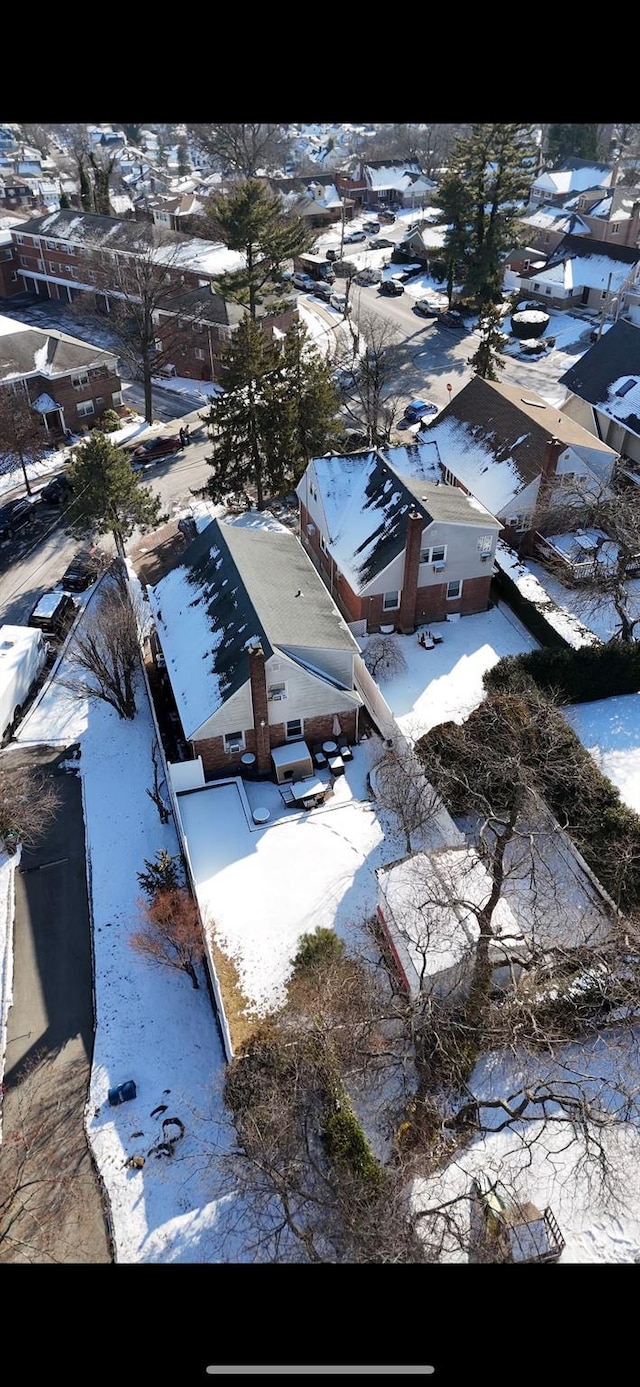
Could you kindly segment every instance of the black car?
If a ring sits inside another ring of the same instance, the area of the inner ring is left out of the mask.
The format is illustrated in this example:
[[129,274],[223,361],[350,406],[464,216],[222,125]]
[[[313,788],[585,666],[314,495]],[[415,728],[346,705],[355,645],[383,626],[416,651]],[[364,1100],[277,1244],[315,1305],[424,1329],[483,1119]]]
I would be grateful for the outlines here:
[[46,634],[56,636],[61,636],[68,630],[73,621],[76,611],[76,605],[73,598],[68,593],[56,591],[44,592],[28,618],[28,626],[40,629]]
[[39,497],[49,505],[62,505],[70,498],[72,489],[70,481],[64,473],[60,473],[53,478],[40,490]]
[[395,213],[389,209],[379,209],[378,216],[380,221],[387,224],[393,224],[396,220]]
[[392,249],[395,247],[396,243],[390,239],[378,236],[370,238],[369,245],[370,249]]
[[437,325],[464,331],[466,327],[463,316],[457,312],[452,310],[439,314],[437,320]]
[[390,296],[398,296],[404,293],[404,286],[396,279],[387,279],[380,284],[379,289],[379,294]]
[[37,496],[30,497],[26,496],[17,498],[6,503],[0,508],[0,540],[12,538],[31,523],[35,516],[35,507],[38,500]]
[[62,587],[73,592],[81,592],[94,583],[104,569],[105,563],[104,555],[98,549],[85,549],[80,552],[69,565],[62,576],[61,583]]

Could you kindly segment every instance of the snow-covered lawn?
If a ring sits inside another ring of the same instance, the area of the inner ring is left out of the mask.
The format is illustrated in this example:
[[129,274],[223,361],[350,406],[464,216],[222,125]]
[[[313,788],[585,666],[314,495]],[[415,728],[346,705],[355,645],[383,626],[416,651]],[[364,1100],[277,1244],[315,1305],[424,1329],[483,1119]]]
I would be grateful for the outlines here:
[[[483,675],[504,656],[537,649],[537,643],[513,613],[501,604],[484,613],[463,617],[459,621],[438,623],[431,629],[442,638],[442,643],[426,650],[419,645],[417,636],[394,635],[389,637],[401,649],[407,669],[380,683],[381,692],[403,733],[413,740],[440,723],[450,720],[462,722],[484,698]],[[362,637],[359,642],[364,651],[369,638]]]
[[599,768],[615,785],[625,803],[640,815],[640,693],[574,705],[564,709],[564,716],[591,755]]

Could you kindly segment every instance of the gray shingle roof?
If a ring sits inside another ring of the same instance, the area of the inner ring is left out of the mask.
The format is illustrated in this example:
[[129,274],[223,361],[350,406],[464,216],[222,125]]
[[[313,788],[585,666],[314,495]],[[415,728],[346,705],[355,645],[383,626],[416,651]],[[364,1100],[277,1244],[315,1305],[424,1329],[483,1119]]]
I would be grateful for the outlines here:
[[114,353],[95,347],[53,330],[42,330],[32,327],[21,327],[16,323],[16,330],[0,334],[0,379],[5,380],[29,376],[40,375],[49,379],[65,375],[74,370],[114,360]]
[[616,391],[620,382],[634,377],[640,381],[640,328],[623,320],[619,320],[606,331],[600,338],[560,379],[560,383],[575,395],[620,421],[629,430],[640,435],[640,417],[637,412],[629,413],[629,401],[625,395],[617,396]]

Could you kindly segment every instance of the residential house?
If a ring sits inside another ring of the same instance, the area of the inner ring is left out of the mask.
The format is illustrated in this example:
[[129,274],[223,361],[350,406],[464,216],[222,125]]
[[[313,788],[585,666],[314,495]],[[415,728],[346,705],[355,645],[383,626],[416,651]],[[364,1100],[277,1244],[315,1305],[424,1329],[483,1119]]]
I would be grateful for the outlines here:
[[[138,256],[149,257],[166,268],[167,298],[155,315],[158,337],[163,347],[169,334],[174,341],[176,313],[182,321],[180,348],[185,357],[180,373],[200,379],[218,375],[217,363],[228,332],[247,311],[232,304],[217,303],[216,285],[224,274],[245,264],[243,255],[229,250],[222,244],[159,229],[150,223],[63,210],[45,217],[25,221],[10,234],[18,260],[17,268],[22,290],[70,303],[83,294],[90,296],[94,307],[108,314],[110,306],[110,268],[113,260],[127,266]],[[262,310],[261,325],[268,335],[286,330],[294,314],[293,300],[275,298]],[[205,345],[201,335],[210,329],[212,335]],[[118,293],[117,272],[114,268],[114,294]],[[175,288],[175,300],[169,293]]]
[[623,468],[640,482],[640,327],[619,318],[559,379],[559,384],[565,386],[569,393],[561,411],[620,454]]
[[434,226],[427,218],[422,218],[412,226],[399,244],[399,248],[413,259],[427,267],[428,273],[430,261],[441,256],[446,228],[442,226]]
[[152,217],[154,224],[174,231],[189,231],[192,227],[194,219],[202,216],[204,209],[204,204],[197,195],[191,182],[190,188],[154,198],[147,199],[147,205]]
[[[167,297],[153,315],[156,337],[156,346],[164,361],[163,372],[194,380],[220,381],[224,379],[224,357],[234,332],[246,316],[246,308],[217,294],[211,286],[183,290],[172,297]],[[287,293],[257,307],[257,320],[267,338],[272,339],[286,332],[297,316],[296,299]]]
[[352,215],[353,203],[344,201],[338,190],[333,176],[319,174],[312,179],[296,178],[269,179],[269,187],[280,197],[284,210],[288,216],[300,218],[310,229],[321,230],[341,222],[344,214],[346,220]]
[[594,188],[607,189],[613,186],[616,180],[616,172],[613,165],[608,163],[597,163],[591,160],[576,158],[564,162],[561,168],[545,168],[536,177],[531,185],[529,197],[531,206],[545,204],[564,205],[569,197]]
[[113,354],[57,331],[24,326],[10,318],[0,316],[0,387],[22,393],[30,405],[40,416],[45,432],[58,439],[68,430],[75,434],[90,425],[94,426],[106,409],[118,409],[122,404],[121,384],[117,359]]
[[565,235],[585,236],[592,239],[617,245],[636,246],[640,235],[640,201],[637,190],[622,185],[607,189],[597,188],[578,193],[563,205],[545,204],[527,211],[519,220],[526,236],[536,250],[547,256],[553,253]]
[[437,447],[430,442],[381,451],[372,450],[345,456],[328,456],[311,460],[298,485],[301,541],[348,622],[362,622],[366,631],[393,628],[410,633],[420,624],[445,620],[449,616],[483,611],[487,609],[495,546],[501,523],[487,509],[457,487],[443,485]]
[[584,492],[600,493],[610,482],[618,456],[618,452],[533,391],[520,387],[491,381],[475,376],[428,427],[421,430],[419,437],[435,443],[442,479],[474,496],[497,519],[503,540],[514,548],[527,551],[535,540],[535,512],[557,499],[568,500]]
[[425,206],[435,185],[424,176],[418,163],[404,160],[370,160],[359,159],[354,162],[353,171],[336,173],[336,184],[340,193],[352,199],[359,208],[363,206],[372,209]]
[[578,306],[604,313],[609,312],[616,303],[624,302],[630,292],[640,296],[640,247],[617,245],[584,236],[565,235],[541,270],[536,264],[520,277],[518,287],[527,297],[539,299],[546,305],[557,309],[566,310]]
[[254,516],[212,521],[185,551],[182,563],[148,591],[151,610],[184,737],[209,777],[238,773],[245,757],[253,760],[258,775],[270,774],[274,750],[302,741],[312,744],[334,736],[337,724],[352,743],[358,739],[358,718],[362,701],[355,688],[354,669],[359,647],[296,536],[272,520],[269,529]]
[[22,293],[22,283],[18,270],[18,257],[11,233],[12,227],[18,226],[21,222],[21,218],[8,213],[0,216],[0,300]]

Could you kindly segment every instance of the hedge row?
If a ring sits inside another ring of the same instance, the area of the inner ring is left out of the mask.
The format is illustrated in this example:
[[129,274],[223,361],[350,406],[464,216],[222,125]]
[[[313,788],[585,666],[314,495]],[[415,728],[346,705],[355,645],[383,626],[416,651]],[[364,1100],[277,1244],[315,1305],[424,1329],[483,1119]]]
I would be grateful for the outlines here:
[[532,684],[547,695],[553,695],[563,704],[581,703],[640,691],[640,646],[635,642],[631,643],[614,640],[607,643],[573,649],[546,648],[502,659],[484,675],[484,684],[487,692],[519,692]]

